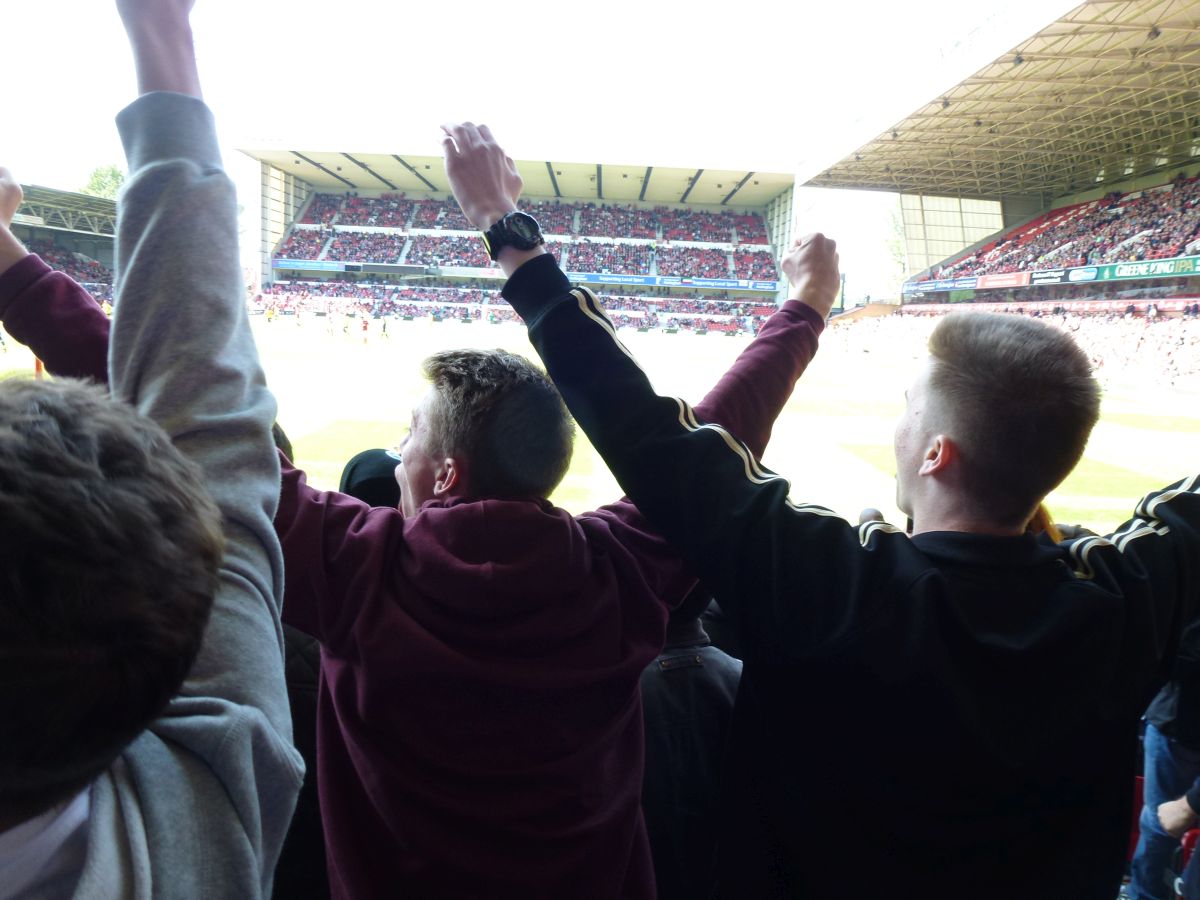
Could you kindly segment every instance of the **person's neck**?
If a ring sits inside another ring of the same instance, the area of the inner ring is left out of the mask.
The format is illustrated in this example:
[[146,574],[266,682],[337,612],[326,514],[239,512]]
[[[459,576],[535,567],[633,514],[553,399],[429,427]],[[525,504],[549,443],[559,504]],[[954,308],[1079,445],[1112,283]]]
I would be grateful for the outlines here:
[[940,498],[930,502],[921,508],[914,508],[912,515],[913,526],[911,536],[932,532],[958,532],[996,536],[1017,536],[1025,531],[1023,524],[1010,525],[1000,523],[972,513],[965,503],[948,498]]

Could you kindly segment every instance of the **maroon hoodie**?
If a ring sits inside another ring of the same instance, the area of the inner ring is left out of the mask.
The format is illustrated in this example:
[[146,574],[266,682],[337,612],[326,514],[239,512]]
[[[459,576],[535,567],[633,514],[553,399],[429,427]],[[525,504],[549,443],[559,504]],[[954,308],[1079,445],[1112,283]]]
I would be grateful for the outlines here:
[[[653,898],[656,891],[640,804],[644,746],[638,678],[663,645],[668,607],[682,599],[692,582],[677,558],[627,501],[576,517],[543,501],[458,500],[426,503],[414,517],[308,487],[301,472],[286,467],[277,522],[288,568],[284,621],[317,636],[323,648],[318,720],[318,778],[335,897]],[[771,426],[812,354],[822,322],[808,307],[789,302],[696,411],[699,417],[725,424],[762,454]]]
[[[285,621],[320,638],[323,647],[318,719],[318,776],[333,894],[345,898],[654,898],[653,875],[640,805],[644,749],[638,677],[663,646],[668,606],[679,601],[692,584],[676,557],[626,501],[575,518],[545,501],[433,501],[407,521],[397,510],[371,509],[351,497],[308,488],[303,473],[285,464],[277,525],[286,559]],[[720,422],[761,455],[776,416],[816,348],[821,319],[806,306],[789,301],[695,411],[702,420]],[[31,346],[52,371],[103,378],[108,320],[82,289],[32,257],[0,277],[0,315],[13,336]]]

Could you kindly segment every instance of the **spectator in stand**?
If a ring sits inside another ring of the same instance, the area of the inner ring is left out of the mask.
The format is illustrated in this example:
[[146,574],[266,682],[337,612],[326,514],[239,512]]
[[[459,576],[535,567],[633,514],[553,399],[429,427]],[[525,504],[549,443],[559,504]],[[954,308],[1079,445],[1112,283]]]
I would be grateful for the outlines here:
[[49,382],[13,380],[0,391],[3,559],[0,569],[0,712],[6,725],[0,748],[0,889],[6,897],[267,897],[304,768],[292,744],[278,623],[283,576],[279,542],[270,526],[280,486],[271,428],[275,404],[265,385],[244,308],[233,186],[222,170],[211,115],[202,103],[185,1],[120,0],[142,96],[118,117],[131,171],[117,210],[120,296],[107,368],[109,322],[80,286],[25,252],[9,228],[21,188],[0,170],[0,295],[4,316],[55,373],[109,380],[113,396],[65,378]]
[[377,198],[352,197],[347,200],[338,220],[338,224],[343,226],[358,225],[402,229],[406,227],[416,205],[413,201],[406,199],[404,194],[384,194]]
[[568,267],[573,271],[589,273],[650,274],[652,253],[650,245],[619,241],[610,243],[584,240],[578,240],[569,245]]
[[330,225],[339,212],[345,198],[337,195],[316,194],[300,221],[301,224]]
[[744,215],[736,215],[734,219],[734,225],[736,229],[738,244],[758,244],[765,245],[769,243],[766,231],[765,222],[762,217],[756,214],[748,214]]
[[730,277],[729,256],[727,251],[709,248],[666,247],[661,245],[656,253],[658,274],[663,275],[719,279]]
[[759,251],[739,251],[734,251],[734,277],[741,279],[766,280],[771,281],[777,280],[778,274],[774,258],[770,253]]
[[528,204],[528,213],[536,218],[544,233],[548,234],[567,235],[574,233],[574,222],[575,216],[580,207],[576,204],[553,201],[546,201]]
[[673,241],[716,243],[729,243],[732,239],[732,231],[736,217],[731,211],[725,210],[718,213],[679,208],[657,207],[655,211],[660,223],[663,239],[667,241]]
[[41,259],[53,268],[63,272],[74,280],[84,284],[96,286],[112,284],[112,270],[86,255],[59,247],[48,240],[31,240],[26,245],[30,252],[38,254]]
[[1169,185],[1125,195],[1118,194],[1049,214],[1047,218],[1008,235],[996,243],[941,269],[936,277],[952,278],[1152,258],[1166,258],[1182,254],[1189,242],[1200,234],[1200,179],[1179,177]]
[[492,263],[478,236],[439,236],[417,235],[412,238],[411,246],[405,259],[408,264],[477,268],[490,268]]
[[638,207],[614,205],[600,205],[588,203],[581,208],[579,215],[579,234],[585,236],[593,236],[654,239],[658,237],[659,225],[657,217],[653,211]]
[[325,253],[325,258],[334,260],[364,262],[396,263],[402,254],[407,238],[401,235],[371,232],[337,231]]
[[[895,442],[899,507],[913,519],[912,537],[879,522],[854,527],[823,508],[789,501],[790,483],[759,465],[756,453],[679,401],[658,397],[628,350],[615,340],[594,297],[571,286],[546,256],[533,251],[499,260],[509,278],[503,293],[530,326],[530,338],[578,421],[632,500],[675,543],[737,621],[746,643],[743,674],[727,757],[719,894],[730,897],[842,897],[861,891],[863,844],[851,838],[870,824],[870,852],[891,892],[926,897],[1064,896],[1111,900],[1123,874],[1132,786],[1129,757],[1147,694],[1159,687],[1180,633],[1200,604],[1200,476],[1193,476],[1141,500],[1136,517],[1115,535],[1058,545],[1024,529],[1047,492],[1064,479],[1079,459],[1099,412],[1099,391],[1086,357],[1066,334],[1024,317],[977,313],[944,318],[930,340],[930,355],[910,387]],[[487,131],[459,139],[450,179],[461,204],[477,221],[515,207],[520,185],[515,169]],[[809,275],[803,296],[827,316],[839,287],[836,248],[819,234],[804,240],[782,266],[788,276]]]
[[276,258],[314,260],[320,258],[324,247],[333,232],[325,229],[305,229],[297,228],[293,231],[275,254]]

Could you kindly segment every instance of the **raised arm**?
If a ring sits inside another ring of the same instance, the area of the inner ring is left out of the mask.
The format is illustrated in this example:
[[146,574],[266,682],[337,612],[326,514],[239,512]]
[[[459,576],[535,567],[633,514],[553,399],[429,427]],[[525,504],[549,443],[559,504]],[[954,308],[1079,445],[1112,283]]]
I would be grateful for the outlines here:
[[261,708],[281,733],[291,735],[282,675],[282,642],[278,616],[283,577],[281,552],[271,524],[278,496],[278,464],[270,433],[276,403],[266,387],[244,307],[238,252],[234,187],[221,167],[212,115],[201,100],[185,0],[123,0],[119,5],[132,46],[142,96],[119,115],[118,125],[128,158],[130,175],[120,207],[116,245],[117,300],[109,353],[112,392],[160,424],[184,454],[201,465],[209,488],[224,515],[227,543],[222,583],[201,654],[182,693],[220,697]]
[[246,314],[240,275],[234,188],[221,167],[212,115],[201,100],[188,19],[191,0],[119,0],[135,60],[141,97],[119,114],[118,125],[128,158],[130,176],[119,206],[116,245],[117,298],[110,345],[110,381],[113,394],[159,424],[184,454],[198,464],[221,512],[226,545],[210,619],[196,662],[177,696],[151,729],[171,746],[185,746],[219,782],[219,786],[197,785],[197,791],[228,798],[243,829],[237,840],[254,855],[261,894],[267,894],[302,777],[303,763],[291,744],[291,722],[285,684],[279,609],[283,586],[283,559],[272,523],[279,491],[279,467],[270,432],[276,405],[266,386]]
[[107,383],[107,360],[109,333],[109,320],[88,292],[66,274],[54,271],[35,255],[28,252],[9,228],[22,198],[21,188],[6,169],[0,167],[0,321],[14,338],[31,348],[52,374],[91,379],[101,383]]
[[[699,576],[766,646],[776,647],[805,633],[813,643],[828,639],[859,618],[855,605],[869,601],[869,594],[847,591],[850,566],[836,564],[872,550],[871,536],[890,530],[879,523],[855,529],[825,509],[788,502],[789,483],[760,465],[755,454],[724,427],[703,421],[684,401],[657,396],[637,363],[619,341],[605,314],[587,290],[571,290],[563,275],[551,290],[547,263],[531,254],[499,258],[509,278],[504,294],[529,325],[531,340],[575,417],[638,508],[680,550]],[[484,229],[509,196],[505,178],[496,174],[512,163],[480,128],[447,147],[447,171],[462,208],[476,226]],[[837,291],[837,248],[818,234],[791,247],[785,265],[793,298],[823,319]],[[821,596],[822,602],[798,599],[797,593]]]

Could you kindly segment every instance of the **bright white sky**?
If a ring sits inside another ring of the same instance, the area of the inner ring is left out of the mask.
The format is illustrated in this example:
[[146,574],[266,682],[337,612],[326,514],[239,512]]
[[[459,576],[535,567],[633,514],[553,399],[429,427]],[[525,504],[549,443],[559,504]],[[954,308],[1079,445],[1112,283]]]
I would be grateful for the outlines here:
[[[438,123],[459,119],[487,122],[514,158],[794,172],[803,182],[1075,6],[1074,0],[910,0],[904,3],[861,0],[853,4],[779,3],[749,0],[709,7],[626,0],[509,5],[507,15],[481,0],[413,5],[356,0],[198,0],[193,19],[206,99],[217,115],[225,157],[249,211],[257,210],[257,167],[233,148],[268,146],[358,152],[440,153]],[[119,21],[111,0],[43,0],[5,8],[6,127],[0,130],[0,159],[23,183],[78,190],[97,165],[124,162],[112,116],[134,97],[134,79]],[[820,191],[802,199],[803,227],[837,236],[852,297],[879,292],[889,264],[884,246],[895,195]]]

